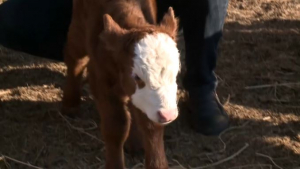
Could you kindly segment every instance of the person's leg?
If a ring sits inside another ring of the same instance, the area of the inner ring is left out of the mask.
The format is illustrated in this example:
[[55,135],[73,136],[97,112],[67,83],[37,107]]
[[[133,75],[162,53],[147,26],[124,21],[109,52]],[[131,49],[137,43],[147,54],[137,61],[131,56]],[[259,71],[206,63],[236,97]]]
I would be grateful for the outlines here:
[[210,135],[218,134],[228,127],[229,120],[227,115],[219,101],[215,91],[217,84],[217,80],[214,72],[217,60],[217,50],[219,42],[222,36],[222,31],[227,10],[228,0],[203,0],[199,1],[195,0],[183,0],[181,6],[181,14],[180,18],[183,28],[185,42],[186,54],[185,59],[187,71],[184,81],[184,86],[189,94],[189,106],[191,113],[191,122],[195,130],[203,134]]
[[167,10],[170,5],[174,8],[176,16],[179,16],[180,20],[180,28],[183,28],[186,52],[185,61],[187,70],[184,82],[184,87],[189,93],[189,99],[190,117],[191,123],[195,130],[203,134],[210,135],[218,134],[228,127],[228,117],[222,106],[218,100],[215,90],[217,86],[217,80],[214,74],[217,60],[217,48],[222,35],[222,30],[227,10],[228,0],[157,0],[158,12],[158,21],[160,21],[163,15]]

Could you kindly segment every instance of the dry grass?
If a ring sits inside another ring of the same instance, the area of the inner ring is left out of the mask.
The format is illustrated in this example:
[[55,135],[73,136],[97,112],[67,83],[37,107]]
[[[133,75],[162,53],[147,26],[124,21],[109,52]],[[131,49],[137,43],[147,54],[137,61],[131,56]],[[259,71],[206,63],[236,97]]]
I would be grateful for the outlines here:
[[[221,164],[209,168],[224,169],[265,169],[274,168],[295,169],[300,167],[300,85],[277,85],[279,84],[300,83],[300,2],[296,0],[231,0],[224,32],[224,38],[221,47],[217,71],[219,79],[219,95],[230,115],[232,128],[224,133],[219,137],[206,137],[195,133],[190,129],[185,117],[186,109],[183,90],[178,93],[182,98],[180,104],[181,116],[176,122],[167,127],[165,136],[166,152],[172,168],[198,168],[217,163]],[[103,168],[105,162],[103,154],[105,150],[101,141],[101,136],[97,125],[100,121],[91,98],[86,90],[82,99],[82,119],[71,119],[59,117],[59,111],[65,72],[65,67],[63,63],[58,63],[2,48],[0,48],[0,155],[5,155],[0,158],[0,168],[10,168],[14,169],[31,168],[8,158],[43,168],[68,169],[94,169]],[[126,155],[127,168],[142,168],[143,158]],[[271,86],[264,88],[244,89],[248,86],[258,86],[266,84]],[[180,47],[184,55],[184,49],[181,41]],[[241,151],[245,144],[250,146]],[[232,156],[237,152],[239,152],[236,156]]]

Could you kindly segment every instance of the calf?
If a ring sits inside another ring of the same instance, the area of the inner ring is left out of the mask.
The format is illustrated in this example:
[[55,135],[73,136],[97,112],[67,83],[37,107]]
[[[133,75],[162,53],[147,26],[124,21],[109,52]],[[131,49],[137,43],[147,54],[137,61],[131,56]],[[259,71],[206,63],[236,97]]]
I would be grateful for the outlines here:
[[137,121],[137,127],[140,132],[145,152],[145,165],[147,169],[168,169],[168,164],[164,150],[163,138],[164,126],[176,119],[178,115],[177,102],[177,90],[176,77],[180,68],[179,53],[176,45],[175,38],[177,31],[177,21],[171,7],[164,16],[160,24],[156,24],[156,14],[155,1],[147,0],[73,0],[73,12],[64,53],[64,59],[67,66],[67,78],[64,90],[62,111],[66,114],[77,113],[80,100],[80,92],[83,70],[87,67],[89,84],[101,119],[101,132],[105,141],[106,155],[106,169],[121,169],[125,166],[124,162],[123,147],[124,143],[128,137],[132,117]]

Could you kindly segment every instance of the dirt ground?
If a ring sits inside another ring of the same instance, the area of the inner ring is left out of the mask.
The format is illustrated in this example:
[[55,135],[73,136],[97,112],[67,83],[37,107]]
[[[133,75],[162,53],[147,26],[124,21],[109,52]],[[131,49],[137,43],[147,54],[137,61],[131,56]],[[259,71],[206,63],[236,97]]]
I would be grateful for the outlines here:
[[[195,167],[204,168],[208,165],[216,165],[208,168],[221,169],[266,169],[279,168],[286,169],[300,169],[300,0],[230,0],[228,15],[224,29],[224,37],[220,47],[220,55],[216,72],[219,79],[218,91],[220,98],[231,118],[231,127],[218,137],[208,137],[195,133],[190,129],[185,116],[186,108],[184,94],[179,104],[181,112],[179,119],[167,127],[165,137],[166,150],[170,165],[174,168],[191,168]],[[32,168],[14,161],[11,158],[43,168],[56,169],[97,169],[103,167],[105,162],[103,154],[104,150],[98,126],[99,118],[92,101],[86,89],[82,98],[82,119],[70,119],[66,117],[57,116],[59,111],[66,68],[64,64],[43,59],[6,49],[0,47],[0,157],[0,168],[6,168],[19,169]],[[126,164],[128,168],[137,168],[143,161],[143,157],[132,157],[126,153]],[[184,56],[183,44],[179,45]]]

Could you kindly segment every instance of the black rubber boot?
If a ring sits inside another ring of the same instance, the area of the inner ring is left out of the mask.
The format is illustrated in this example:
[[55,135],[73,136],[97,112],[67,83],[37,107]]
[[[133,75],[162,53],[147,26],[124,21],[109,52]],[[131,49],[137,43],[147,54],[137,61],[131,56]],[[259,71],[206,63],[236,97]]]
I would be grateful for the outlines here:
[[223,107],[220,102],[216,92],[212,92],[204,96],[204,95],[189,93],[189,97],[188,107],[190,112],[189,113],[189,118],[192,127],[195,131],[205,135],[217,135],[219,134],[226,129],[229,125],[229,118]]

